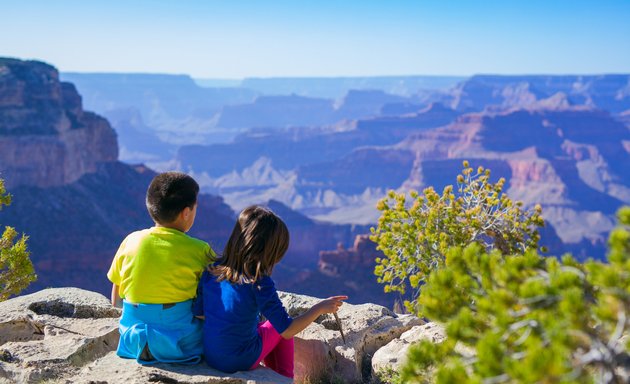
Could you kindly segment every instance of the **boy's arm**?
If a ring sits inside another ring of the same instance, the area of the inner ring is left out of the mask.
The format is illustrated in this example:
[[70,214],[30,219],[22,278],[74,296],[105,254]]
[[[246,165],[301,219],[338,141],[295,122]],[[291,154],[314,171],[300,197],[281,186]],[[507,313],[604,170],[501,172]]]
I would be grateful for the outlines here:
[[122,308],[122,298],[120,297],[119,290],[119,286],[113,283],[112,288],[111,297],[111,301],[113,306],[118,308]]
[[193,299],[192,308],[193,315],[197,318],[203,320],[205,319],[203,301],[203,283],[205,271],[204,271],[201,276],[199,280],[195,298]]
[[122,308],[122,299],[120,295],[120,285],[122,281],[120,274],[122,261],[121,258],[123,257],[126,244],[131,234],[123,240],[116,253],[107,274],[108,279],[112,282],[112,289],[110,298],[113,306],[118,308]]

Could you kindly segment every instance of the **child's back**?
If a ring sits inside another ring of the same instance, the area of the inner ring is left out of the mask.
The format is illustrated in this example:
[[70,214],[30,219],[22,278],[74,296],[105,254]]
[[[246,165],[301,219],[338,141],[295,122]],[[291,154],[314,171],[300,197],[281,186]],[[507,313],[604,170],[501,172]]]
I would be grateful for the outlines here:
[[206,242],[191,237],[176,229],[155,226],[151,228],[131,233],[122,243],[116,255],[108,276],[110,280],[119,286],[123,297],[128,301],[134,303],[155,304],[174,303],[188,300],[194,297],[196,293],[197,283],[200,273],[208,263],[208,256],[212,251]]
[[193,311],[200,314],[204,312],[205,318],[203,331],[205,358],[209,365],[225,372],[232,372],[250,369],[262,353],[263,343],[256,330],[259,323],[258,313],[261,313],[271,324],[277,333],[282,333],[288,328],[292,321],[279,299],[272,279],[266,275],[254,283],[235,284],[225,280],[218,282],[216,276],[206,271],[202,276],[200,283],[202,294],[197,298],[203,300],[202,305],[205,311],[196,306]]
[[[343,296],[332,297],[317,304],[303,314],[294,318],[289,317],[279,298],[273,282],[270,276],[273,268],[283,257],[289,245],[289,234],[286,225],[271,211],[262,207],[254,206],[244,209],[240,214],[220,260],[202,274],[197,297],[193,310],[196,315],[204,315],[204,352],[207,363],[214,368],[227,372],[252,369],[264,361],[266,366],[287,377],[293,377],[293,336],[305,328],[321,314],[335,312],[347,297]],[[268,321],[258,322],[261,313]]]
[[117,352],[119,356],[136,359],[141,363],[163,362],[198,363],[202,352],[200,323],[193,318],[191,307],[200,275],[214,253],[206,242],[185,235],[194,222],[196,211],[196,199],[199,188],[196,182],[187,175],[176,172],[166,172],[155,177],[147,192],[147,207],[157,226],[135,232],[126,237],[115,256],[107,276],[113,284],[112,301],[114,305],[122,305],[123,313],[120,323],[120,340]]

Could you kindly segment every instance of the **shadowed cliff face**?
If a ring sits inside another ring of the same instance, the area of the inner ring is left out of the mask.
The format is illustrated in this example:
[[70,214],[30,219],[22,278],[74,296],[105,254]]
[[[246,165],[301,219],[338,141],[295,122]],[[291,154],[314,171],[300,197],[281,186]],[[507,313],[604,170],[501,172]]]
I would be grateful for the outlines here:
[[[62,186],[45,188],[30,186],[24,186],[11,189],[13,204],[0,212],[0,224],[12,226],[30,236],[28,242],[38,279],[28,290],[31,291],[52,286],[75,286],[106,293],[111,286],[105,275],[121,241],[132,231],[154,226],[144,206],[146,189],[155,173],[143,167],[133,167],[117,162],[101,164],[95,173],[87,174],[75,182]],[[221,247],[229,235],[233,222],[233,212],[217,196],[200,195],[196,223],[190,233],[211,243],[215,248]]]
[[60,82],[57,70],[46,64],[38,62],[26,62],[10,59],[0,59],[0,173],[6,182],[8,188],[23,185],[45,187],[62,185],[75,181],[86,173],[95,172],[99,163],[117,161],[118,149],[115,133],[106,120],[92,113],[83,111],[80,97],[72,84]]

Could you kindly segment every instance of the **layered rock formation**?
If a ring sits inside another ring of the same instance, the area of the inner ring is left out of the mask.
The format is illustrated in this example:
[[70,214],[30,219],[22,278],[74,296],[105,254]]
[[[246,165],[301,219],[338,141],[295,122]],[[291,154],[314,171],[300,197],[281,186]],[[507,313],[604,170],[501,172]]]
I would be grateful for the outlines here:
[[375,265],[375,258],[382,257],[382,253],[376,249],[376,244],[369,239],[369,235],[358,235],[355,239],[353,247],[346,249],[341,242],[339,243],[336,250],[324,251],[320,251],[319,256],[318,268],[323,273],[333,276],[338,276],[342,274],[348,274],[361,269],[368,269],[373,270]]
[[[43,63],[5,60],[0,85],[0,98],[3,102],[0,112],[0,143],[7,143],[7,148],[2,147],[0,168],[6,169],[0,175],[6,182],[13,197],[11,206],[0,211],[0,224],[12,226],[29,236],[28,245],[38,278],[29,289],[34,290],[58,286],[74,286],[106,293],[112,288],[105,275],[120,242],[131,232],[153,226],[144,203],[146,189],[155,173],[144,166],[131,166],[115,161],[115,135],[105,120],[81,109],[81,101],[71,84],[59,83],[55,69]],[[270,202],[270,206],[284,218],[290,228],[292,241],[287,255],[276,273],[280,288],[298,288],[305,277],[317,270],[318,250],[332,248],[339,242],[348,243],[367,228],[317,223],[281,204]],[[199,198],[196,222],[190,234],[207,241],[220,253],[230,234],[236,215],[219,197],[202,194]],[[138,127],[144,126],[133,110],[120,117],[135,120]],[[49,151],[51,143],[56,143],[58,152]],[[226,186],[240,179],[224,180]],[[240,182],[252,175],[243,174]],[[101,123],[88,125],[93,120]],[[152,142],[145,138],[147,145]]]
[[[630,131],[606,112],[580,108],[572,108],[564,111],[546,110],[515,110],[464,115],[448,126],[411,136],[396,147],[416,153],[414,168],[403,189],[420,189],[433,184],[438,190],[445,184],[444,175],[456,175],[461,168],[461,160],[468,159],[471,163],[492,169],[496,177],[505,177],[508,182],[507,193],[511,198],[522,201],[528,206],[543,205],[543,214],[565,244],[579,244],[583,241],[600,247],[595,256],[602,257],[606,236],[614,224],[613,214],[622,204],[630,204],[630,181],[627,170],[630,166],[630,153],[623,146],[623,142],[630,138]],[[452,177],[446,182],[452,183]]]
[[[630,105],[630,89],[629,85],[630,76],[626,74],[617,75],[578,75],[556,76],[548,75],[516,76],[476,75],[462,82],[447,94],[445,98],[454,109],[465,111],[481,111],[490,106],[505,108],[519,108],[535,106],[545,99],[552,99],[550,105],[562,106],[571,105],[583,105],[609,111],[616,114],[628,109]],[[567,101],[558,103],[563,98]]]
[[[180,383],[229,383],[240,384],[287,383],[291,381],[262,366],[252,371],[228,374],[212,369],[204,363],[194,366],[183,366],[174,364],[138,365],[134,360],[120,359],[115,353],[118,341],[118,319],[120,311],[112,307],[107,299],[99,294],[74,288],[45,289],[46,290],[0,303],[0,382],[96,383],[147,382]],[[373,376],[372,356],[381,356],[376,370],[392,366],[400,353],[384,353],[393,349],[392,345],[408,343],[409,338],[405,332],[413,329],[413,335],[420,326],[429,334],[434,333],[436,328],[411,315],[397,315],[383,307],[373,304],[353,305],[345,304],[338,312],[346,340],[342,339],[338,325],[330,315],[321,317],[295,337],[295,366],[296,382],[323,382],[366,383],[371,381]],[[295,316],[309,308],[320,299],[281,292],[281,297],[290,314]],[[390,356],[391,363],[382,363]],[[389,343],[388,349],[380,350]]]
[[[13,197],[11,206],[0,211],[0,224],[12,226],[29,235],[28,245],[38,278],[30,289],[39,289],[52,286],[77,286],[105,293],[110,287],[105,275],[117,247],[128,233],[154,225],[146,212],[144,200],[147,187],[155,173],[143,166],[132,167],[117,161],[116,134],[105,119],[82,109],[80,97],[72,84],[59,82],[57,70],[45,63],[3,59],[0,62],[0,173]],[[204,195],[199,197],[197,224],[193,234],[207,240],[219,249],[230,234],[234,213],[219,197]]]
[[0,59],[0,174],[5,179],[8,188],[24,185],[42,187],[58,186],[74,182],[84,175],[96,171],[98,164],[117,160],[118,150],[115,133],[106,120],[92,113],[83,111],[80,97],[72,84],[59,81],[59,75],[56,69],[46,64],[38,62],[28,62],[12,59]]
[[[272,133],[262,136],[245,136],[235,143],[209,147],[183,148],[179,157],[183,166],[208,173],[208,186],[223,178],[211,176],[232,169],[255,170],[246,163],[264,155],[266,163],[277,177],[264,185],[232,183],[229,189],[218,189],[229,204],[248,204],[262,200],[275,199],[315,219],[340,223],[375,224],[380,213],[374,207],[387,189],[410,190],[433,186],[438,190],[453,183],[464,159],[491,169],[496,178],[506,177],[508,196],[529,205],[542,204],[547,222],[551,224],[542,240],[556,253],[578,251],[581,256],[603,257],[607,233],[614,224],[614,213],[621,205],[630,203],[630,181],[627,170],[630,166],[630,133],[622,118],[587,105],[571,106],[563,102],[566,98],[541,99],[545,92],[523,107],[495,105],[484,112],[462,114],[437,103],[411,114],[360,120],[340,131],[304,130],[294,135]],[[612,91],[593,85],[587,91],[604,106],[611,100]],[[488,103],[500,101],[491,98]],[[481,82],[486,87],[495,86]]]

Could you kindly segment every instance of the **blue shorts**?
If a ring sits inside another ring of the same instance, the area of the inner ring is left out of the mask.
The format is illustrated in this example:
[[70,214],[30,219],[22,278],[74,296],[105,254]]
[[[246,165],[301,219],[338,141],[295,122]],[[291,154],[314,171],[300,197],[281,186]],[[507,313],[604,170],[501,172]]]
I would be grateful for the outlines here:
[[[172,304],[134,304],[123,301],[123,313],[119,323],[120,337],[117,353],[119,357],[136,359],[140,364],[149,364],[161,362],[187,364],[196,364],[200,362],[203,350],[202,339],[202,321],[195,318],[192,313],[192,300]],[[152,357],[151,361],[146,359],[147,355]],[[145,352],[147,346],[149,354]]]

